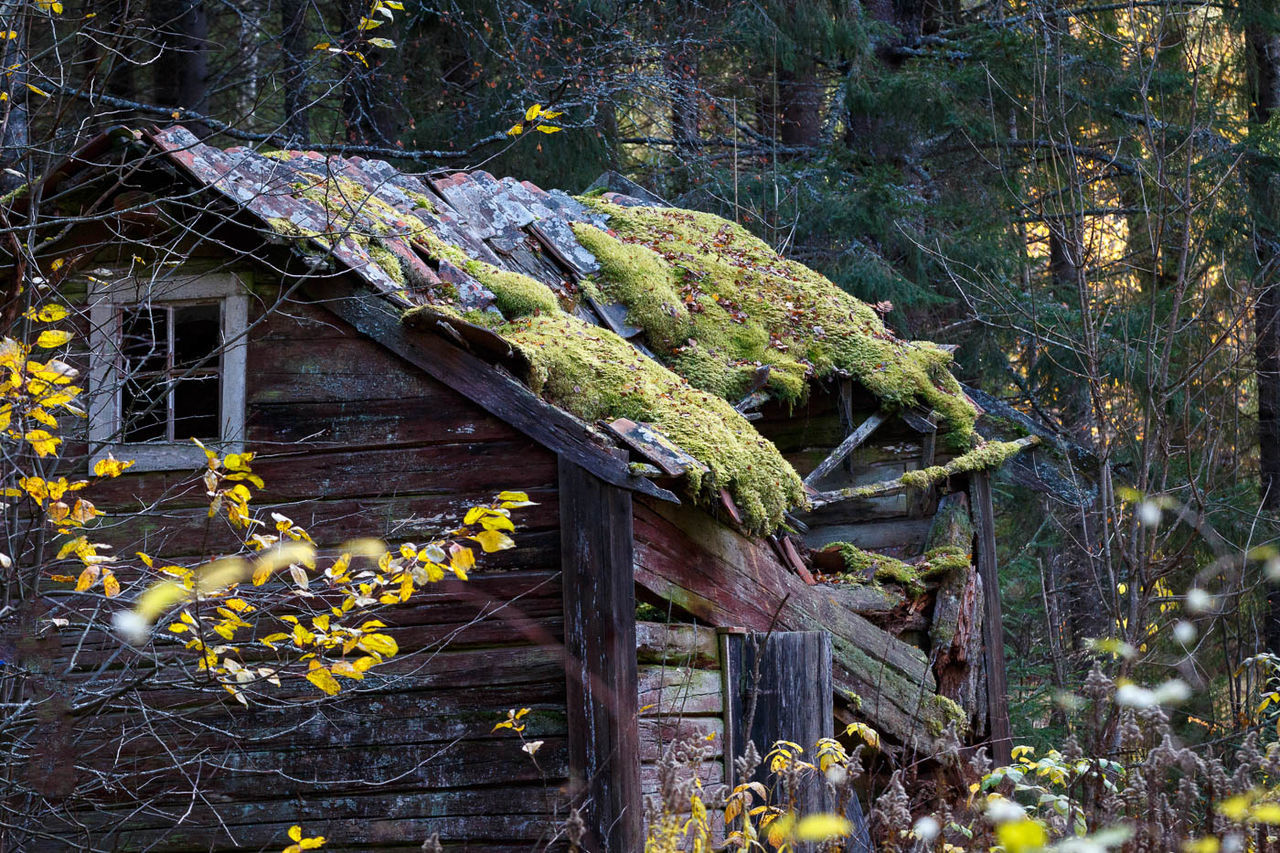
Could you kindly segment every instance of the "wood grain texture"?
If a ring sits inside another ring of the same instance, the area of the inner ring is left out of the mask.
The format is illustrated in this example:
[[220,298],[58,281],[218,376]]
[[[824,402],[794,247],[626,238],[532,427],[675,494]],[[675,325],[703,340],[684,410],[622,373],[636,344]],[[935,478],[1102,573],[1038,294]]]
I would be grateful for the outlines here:
[[606,483],[565,456],[560,457],[561,530],[570,769],[575,801],[581,808],[587,827],[588,853],[630,853],[643,847],[639,746],[637,723],[637,677],[631,493]]
[[991,751],[992,759],[998,765],[1009,765],[1012,745],[1007,696],[1007,684],[993,505],[990,475],[986,472],[975,472],[971,477],[971,491],[977,532],[976,557],[984,595],[984,619],[985,660]]

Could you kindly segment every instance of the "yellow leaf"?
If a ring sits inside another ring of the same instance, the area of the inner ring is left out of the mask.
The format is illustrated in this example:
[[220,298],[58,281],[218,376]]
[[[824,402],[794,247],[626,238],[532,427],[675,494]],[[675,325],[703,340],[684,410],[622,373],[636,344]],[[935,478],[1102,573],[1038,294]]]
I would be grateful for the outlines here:
[[307,673],[306,678],[312,683],[328,695],[334,695],[340,692],[341,688],[330,672],[326,669],[318,665]]
[[[56,322],[65,318],[68,314],[67,308],[59,304],[53,303],[41,308],[38,312],[30,311],[24,315],[41,322]],[[51,264],[51,270],[56,271],[61,267],[63,263],[62,259],[58,259]]]
[[797,841],[807,842],[812,841],[824,841],[834,838],[848,836],[852,831],[852,824],[847,820],[839,815],[823,813],[806,816],[800,820],[795,829],[794,836]]
[[1258,822],[1271,825],[1280,824],[1280,803],[1270,802],[1263,802],[1254,807],[1251,817]]
[[553,119],[559,117],[564,114],[560,111],[552,111],[544,110],[540,116],[544,119]]
[[87,566],[80,574],[76,582],[75,591],[80,592],[88,590],[96,580],[100,571],[97,566]]
[[1244,819],[1248,813],[1249,805],[1248,797],[1244,795],[1237,795],[1221,802],[1217,808],[1219,813],[1231,820],[1240,821]]
[[398,652],[398,645],[394,639],[384,634],[373,634],[363,637],[357,645],[366,651],[380,655],[385,658],[395,656]]
[[527,109],[524,120],[527,122],[532,121],[538,117],[541,114],[542,108],[540,104],[534,104]]
[[563,130],[563,128],[555,126],[543,125],[539,124],[535,129],[539,132],[546,134],[551,134],[559,132]]
[[475,566],[476,562],[473,551],[469,548],[460,548],[452,553],[450,560],[450,567],[458,578],[462,580],[467,580],[467,572]]
[[49,93],[43,90],[32,84],[28,83],[26,85],[29,90],[34,93],[42,97],[49,97]]
[[369,44],[375,47],[386,49],[395,49],[395,43],[388,38],[370,38],[368,40]]
[[997,841],[1005,849],[1006,853],[1033,853],[1042,849],[1048,841],[1046,829],[1038,822],[1028,818],[1022,819],[1002,824],[996,828]]
[[488,553],[509,549],[515,547],[515,542],[503,532],[492,530],[486,530],[469,537],[480,543],[484,551]]
[[520,136],[524,131],[523,124],[517,123],[508,129],[505,133],[509,136]]
[[515,526],[507,516],[498,514],[492,514],[481,519],[481,526],[486,530],[492,530],[515,531]]
[[327,42],[322,42],[315,45],[313,49],[318,51],[322,50],[326,50],[331,47],[331,43]]
[[46,457],[56,452],[56,448],[63,441],[44,430],[37,429],[28,432],[23,436],[40,457]]
[[63,345],[70,341],[73,337],[71,333],[61,330],[46,330],[41,332],[36,341],[36,345],[45,349],[52,349]]
[[357,680],[363,679],[364,675],[362,671],[356,668],[352,663],[345,661],[337,661],[331,665],[330,669],[334,675],[342,676]]
[[120,591],[120,585],[114,574],[110,571],[106,570],[103,575],[104,594],[109,598],[118,595]]
[[779,847],[790,838],[796,819],[795,814],[789,813],[778,818],[768,821],[767,838],[774,847]]

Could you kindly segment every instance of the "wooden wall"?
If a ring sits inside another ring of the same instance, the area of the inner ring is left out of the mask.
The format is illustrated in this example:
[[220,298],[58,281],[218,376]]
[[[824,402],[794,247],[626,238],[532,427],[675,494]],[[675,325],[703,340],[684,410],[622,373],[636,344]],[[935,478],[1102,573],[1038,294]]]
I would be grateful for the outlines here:
[[[721,645],[714,627],[678,623],[637,622],[637,643],[641,777],[643,793],[647,801],[657,796],[659,788],[659,763],[672,746],[692,741],[707,750],[704,761],[679,773],[682,779],[693,774],[708,789],[725,781],[723,758],[725,723],[724,686],[722,682]],[[688,802],[680,804],[687,810]]]
[[[307,528],[322,547],[360,534],[420,543],[450,517],[504,489],[526,490],[539,505],[518,512],[517,549],[480,557],[481,569],[468,584],[450,580],[430,588],[387,618],[402,654],[335,700],[321,701],[310,685],[285,684],[275,702],[245,710],[225,696],[215,697],[169,667],[161,677],[112,638],[67,627],[43,649],[53,694],[62,691],[46,745],[29,763],[28,773],[56,767],[62,779],[49,782],[51,833],[71,832],[84,849],[214,850],[284,848],[291,824],[330,838],[326,850],[419,849],[430,834],[439,833],[446,850],[495,851],[542,849],[563,821],[567,765],[556,457],[316,307],[292,303],[256,322],[249,346],[247,447],[259,453],[253,466],[267,484],[253,501],[260,511],[277,509]],[[99,538],[126,555],[138,549],[178,560],[217,553],[231,542],[218,525],[207,523],[203,490],[192,486],[190,471],[130,475],[95,489],[94,499],[108,514]],[[492,731],[509,709],[528,707],[526,739],[544,741],[533,761],[510,730]],[[136,509],[166,496],[164,512],[139,515]],[[24,849],[66,849],[51,838]],[[92,790],[101,802],[76,801],[74,792]],[[104,794],[93,778],[120,781]]]

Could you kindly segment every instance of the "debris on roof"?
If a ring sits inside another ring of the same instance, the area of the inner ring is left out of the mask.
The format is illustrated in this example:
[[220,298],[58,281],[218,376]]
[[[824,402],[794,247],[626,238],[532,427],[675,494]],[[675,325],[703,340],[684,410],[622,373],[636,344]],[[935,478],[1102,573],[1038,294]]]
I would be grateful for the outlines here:
[[726,489],[750,530],[767,533],[782,524],[784,511],[806,503],[802,481],[788,462],[733,406],[748,396],[793,404],[805,400],[816,381],[851,376],[894,412],[916,407],[937,412],[943,434],[958,452],[971,450],[978,411],[950,373],[951,352],[934,344],[897,339],[874,310],[799,263],[786,260],[741,227],[712,215],[664,207],[612,192],[583,200],[481,172],[422,177],[404,174],[385,162],[296,151],[218,150],[178,126],[151,132],[149,138],[202,185],[208,186],[262,223],[272,240],[289,246],[312,263],[353,270],[377,293],[399,306],[453,328],[467,341],[487,340],[495,354],[505,348],[532,390],[590,423],[625,418],[650,425],[703,464],[683,473],[690,493],[713,505]]

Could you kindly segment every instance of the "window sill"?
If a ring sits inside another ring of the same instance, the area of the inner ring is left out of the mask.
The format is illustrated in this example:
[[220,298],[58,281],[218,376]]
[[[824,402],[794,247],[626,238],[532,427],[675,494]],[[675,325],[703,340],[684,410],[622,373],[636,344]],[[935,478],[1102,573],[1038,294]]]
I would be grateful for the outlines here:
[[[105,447],[92,454],[89,461],[89,470],[100,460],[106,459],[109,453],[119,461],[133,461],[128,471],[135,472],[202,470],[207,466],[207,458],[201,447],[189,442],[121,444]],[[204,442],[208,448],[222,454],[240,452],[242,448],[239,442],[210,442]]]

